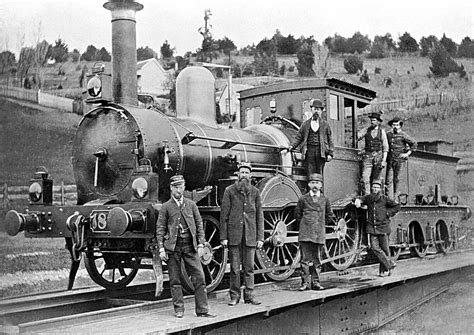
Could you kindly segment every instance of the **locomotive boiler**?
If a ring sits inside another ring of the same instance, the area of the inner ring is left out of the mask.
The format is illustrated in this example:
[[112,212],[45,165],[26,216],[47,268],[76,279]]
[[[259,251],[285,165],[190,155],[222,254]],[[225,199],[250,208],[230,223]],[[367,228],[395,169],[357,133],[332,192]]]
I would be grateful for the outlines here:
[[[253,181],[261,192],[265,219],[265,239],[263,249],[257,252],[257,272],[275,280],[287,279],[299,264],[298,229],[293,213],[298,199],[307,188],[301,153],[283,150],[290,145],[301,123],[308,115],[311,100],[317,98],[325,103],[327,112],[323,116],[331,126],[336,147],[334,160],[327,165],[324,176],[326,193],[332,202],[337,219],[326,227],[326,246],[324,262],[339,270],[346,269],[356,261],[364,241],[363,225],[366,212],[351,206],[351,199],[359,192],[360,170],[359,148],[356,137],[359,116],[363,110],[376,96],[375,91],[333,78],[286,82],[240,91],[241,108],[230,128],[216,124],[214,76],[202,66],[190,66],[179,74],[176,84],[177,116],[168,116],[152,108],[138,107],[137,97],[135,16],[144,7],[133,1],[111,1],[103,4],[112,14],[112,75],[106,74],[102,65],[95,66],[87,84],[87,99],[94,107],[81,119],[73,142],[72,163],[77,189],[77,204],[73,206],[52,205],[52,181],[44,170],[38,170],[30,185],[30,206],[26,212],[8,211],[5,221],[7,231],[11,236],[23,231],[27,237],[65,237],[72,260],[69,288],[73,287],[74,277],[83,255],[87,272],[96,283],[110,289],[120,289],[132,281],[140,268],[152,268],[142,260],[152,258],[156,251],[155,224],[162,203],[170,198],[169,179],[176,174],[183,174],[186,180],[186,195],[197,203],[203,219],[207,242],[201,259],[209,291],[218,286],[226,269],[227,251],[219,242],[219,218],[221,198],[225,188],[235,181],[235,172],[239,162],[251,162],[254,168]],[[430,245],[444,251],[455,244],[459,222],[468,217],[469,209],[456,203],[444,204],[439,201],[423,207],[416,202],[417,195],[425,193],[431,186],[440,194],[455,196],[455,166],[457,159],[437,154],[415,153],[401,182],[404,198],[402,211],[394,219],[390,245],[395,258],[404,250],[412,250],[422,257]],[[426,171],[436,163],[444,168],[433,174],[443,178],[430,179],[433,175]],[[186,288],[191,291],[192,285],[183,267],[183,279]],[[424,183],[413,184],[423,175]]]

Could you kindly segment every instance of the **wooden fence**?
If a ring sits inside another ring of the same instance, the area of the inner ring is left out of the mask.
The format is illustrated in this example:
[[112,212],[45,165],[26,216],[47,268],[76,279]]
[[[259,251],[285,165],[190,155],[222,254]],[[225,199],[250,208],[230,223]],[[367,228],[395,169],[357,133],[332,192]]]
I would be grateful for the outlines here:
[[419,108],[431,105],[442,104],[454,101],[457,99],[455,95],[449,95],[443,92],[436,94],[429,94],[417,96],[410,98],[390,100],[380,101],[374,100],[370,105],[363,109],[363,114],[366,114],[377,111],[391,111],[399,109],[408,109]]
[[[23,205],[28,204],[29,196],[29,186],[8,186],[6,182],[2,188],[0,195],[0,200],[3,209],[16,208]],[[61,185],[53,185],[53,205],[73,205],[77,203],[77,192],[76,185],[64,185],[62,182]]]

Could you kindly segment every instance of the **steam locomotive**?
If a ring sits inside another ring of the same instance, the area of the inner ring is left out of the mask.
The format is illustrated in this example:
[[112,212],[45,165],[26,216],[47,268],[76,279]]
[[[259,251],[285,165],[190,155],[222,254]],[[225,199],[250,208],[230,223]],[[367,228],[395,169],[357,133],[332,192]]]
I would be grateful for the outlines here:
[[[178,75],[176,86],[177,116],[168,116],[152,108],[140,108],[137,103],[136,48],[136,13],[144,7],[133,1],[111,0],[103,5],[112,13],[112,75],[105,73],[103,65],[95,67],[87,82],[87,100],[95,107],[80,120],[73,144],[72,163],[77,189],[77,204],[73,206],[52,205],[52,181],[45,170],[38,170],[29,186],[30,206],[25,212],[9,211],[5,218],[6,230],[12,236],[23,230],[26,237],[43,238],[64,237],[72,259],[69,286],[71,290],[82,255],[89,275],[98,284],[109,289],[121,289],[133,280],[140,268],[150,268],[150,264],[142,264],[142,259],[151,259],[156,251],[155,224],[162,203],[169,199],[169,178],[176,174],[183,174],[186,180],[187,196],[197,203],[203,218],[207,242],[201,259],[209,291],[217,287],[223,278],[227,262],[227,250],[221,246],[219,239],[219,217],[221,200],[224,189],[235,181],[235,172],[240,161],[251,162],[254,168],[253,178],[262,195],[265,221],[265,239],[263,249],[257,252],[257,272],[273,280],[284,280],[293,274],[300,261],[297,225],[293,212],[299,197],[306,191],[306,182],[301,153],[282,150],[289,147],[303,120],[309,116],[311,99],[317,98],[324,102],[327,111],[322,116],[330,123],[336,147],[334,160],[327,164],[325,172],[325,192],[331,201],[337,219],[326,227],[326,248],[323,262],[338,270],[343,270],[354,264],[367,242],[363,229],[366,212],[351,206],[351,199],[359,193],[361,168],[357,138],[358,119],[377,94],[372,90],[333,78],[284,82],[240,91],[240,111],[230,117],[235,121],[225,127],[216,123],[214,76],[203,66],[189,66]],[[400,183],[402,209],[392,220],[390,247],[394,259],[406,249],[422,257],[431,247],[443,252],[456,245],[458,224],[470,217],[470,208],[458,204],[456,189],[456,158],[437,152],[414,152],[401,174]],[[183,267],[183,278],[186,288],[192,292],[192,284]],[[421,199],[430,193],[435,194],[429,204],[423,205]]]

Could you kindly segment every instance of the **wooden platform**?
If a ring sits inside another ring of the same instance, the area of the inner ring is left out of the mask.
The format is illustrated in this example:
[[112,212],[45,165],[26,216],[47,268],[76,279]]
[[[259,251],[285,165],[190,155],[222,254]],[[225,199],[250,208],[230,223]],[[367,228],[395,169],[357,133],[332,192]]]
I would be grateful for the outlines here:
[[228,306],[228,294],[224,291],[210,294],[210,310],[219,316],[215,318],[197,318],[194,312],[194,300],[192,296],[186,298],[184,319],[175,319],[170,299],[165,302],[147,302],[136,308],[120,307],[105,313],[86,313],[82,318],[68,317],[18,325],[18,332],[72,334],[96,333],[105,334],[139,334],[194,333],[225,334],[235,333],[244,334],[274,334],[307,333],[315,334],[354,333],[379,327],[445,290],[461,276],[474,269],[474,250],[470,250],[422,259],[412,259],[400,262],[392,276],[382,278],[377,276],[377,270],[375,266],[368,267],[337,276],[323,276],[323,285],[328,288],[323,291],[296,291],[300,280],[295,278],[256,290],[256,298],[263,302],[258,307],[241,303],[234,307]]

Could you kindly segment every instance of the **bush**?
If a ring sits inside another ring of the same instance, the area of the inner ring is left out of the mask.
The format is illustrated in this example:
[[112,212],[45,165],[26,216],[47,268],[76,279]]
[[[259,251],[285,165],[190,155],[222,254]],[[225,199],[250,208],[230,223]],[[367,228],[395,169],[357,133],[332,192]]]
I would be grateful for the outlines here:
[[431,59],[432,65],[430,69],[434,76],[439,77],[447,77],[451,73],[457,72],[462,73],[463,69],[454,61],[446,50],[441,44],[437,44],[433,50],[429,54],[429,58]]
[[376,74],[380,74],[382,70],[380,67],[376,67],[374,73]]
[[352,55],[345,59],[344,60],[344,67],[346,71],[350,74],[355,74],[359,71],[363,71],[363,62],[358,56]]
[[365,69],[363,73],[360,77],[360,81],[364,83],[369,83],[370,79],[368,73],[367,74],[367,69]]
[[294,64],[293,66],[292,64],[290,67],[289,65],[288,71],[290,72],[294,72],[295,68]]

